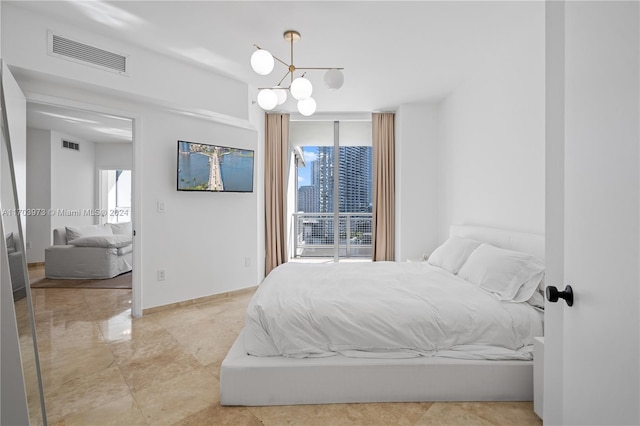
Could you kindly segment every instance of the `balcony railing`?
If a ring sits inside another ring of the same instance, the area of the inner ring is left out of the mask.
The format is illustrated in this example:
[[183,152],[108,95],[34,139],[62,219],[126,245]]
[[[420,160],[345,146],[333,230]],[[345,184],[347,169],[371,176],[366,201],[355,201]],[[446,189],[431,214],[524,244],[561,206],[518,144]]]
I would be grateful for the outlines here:
[[[293,217],[294,237],[294,248],[293,252],[295,257],[333,257],[335,248],[334,213],[295,213]],[[372,213],[339,213],[338,217],[339,221],[339,257],[372,257]]]

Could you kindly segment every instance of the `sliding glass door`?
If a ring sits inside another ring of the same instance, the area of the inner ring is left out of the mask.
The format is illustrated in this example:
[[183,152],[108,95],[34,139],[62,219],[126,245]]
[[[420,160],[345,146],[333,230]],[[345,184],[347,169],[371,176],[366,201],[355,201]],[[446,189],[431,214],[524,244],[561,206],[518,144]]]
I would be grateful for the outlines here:
[[371,123],[367,121],[334,121],[330,122],[291,122],[291,141],[295,151],[297,188],[295,201],[296,211],[293,216],[293,256],[300,258],[333,258],[336,262],[343,258],[371,258],[372,167]]

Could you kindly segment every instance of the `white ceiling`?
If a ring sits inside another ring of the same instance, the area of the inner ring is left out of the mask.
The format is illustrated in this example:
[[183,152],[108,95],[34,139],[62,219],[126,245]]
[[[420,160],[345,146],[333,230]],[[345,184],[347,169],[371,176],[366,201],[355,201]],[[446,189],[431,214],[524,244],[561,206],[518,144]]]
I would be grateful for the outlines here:
[[102,143],[132,143],[132,120],[111,115],[50,105],[28,102],[27,107],[27,121],[28,127],[45,130],[53,130],[79,139],[76,141],[84,141]]
[[[330,91],[323,87],[323,71],[310,71],[308,77],[312,81],[319,112],[388,111],[404,103],[440,100],[468,78],[480,67],[488,66],[496,55],[503,55],[521,40],[531,36],[532,25],[539,25],[540,19],[533,19],[544,7],[544,1],[407,1],[286,1],[282,2],[208,1],[96,1],[27,1],[14,3],[19,6],[48,15],[102,35],[144,47],[209,69],[257,87],[273,86],[286,74],[287,68],[278,62],[271,76],[258,76],[250,69],[249,60],[255,43],[289,63],[289,44],[281,37],[284,31],[294,29],[301,33],[302,39],[294,44],[295,65],[299,67],[344,67],[345,83],[340,90]],[[287,102],[284,109],[295,110],[295,103]]]

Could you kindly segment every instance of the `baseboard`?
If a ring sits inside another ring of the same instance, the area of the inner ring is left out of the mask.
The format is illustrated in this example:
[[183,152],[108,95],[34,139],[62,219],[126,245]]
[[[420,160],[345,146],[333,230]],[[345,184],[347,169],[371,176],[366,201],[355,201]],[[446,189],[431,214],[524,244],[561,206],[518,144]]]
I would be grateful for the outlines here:
[[254,286],[243,289],[212,295],[169,304],[143,309],[142,314],[144,315],[156,313],[175,308],[201,304],[224,299],[231,298],[229,297],[255,292],[258,286]]

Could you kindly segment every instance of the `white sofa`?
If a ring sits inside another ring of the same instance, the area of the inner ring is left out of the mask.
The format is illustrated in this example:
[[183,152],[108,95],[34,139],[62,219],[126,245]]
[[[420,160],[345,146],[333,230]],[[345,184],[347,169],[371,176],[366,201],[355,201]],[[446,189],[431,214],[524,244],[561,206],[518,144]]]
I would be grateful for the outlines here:
[[132,231],[131,222],[127,223],[58,228],[53,230],[53,245],[45,249],[45,277],[55,279],[108,279],[132,270]]

